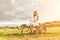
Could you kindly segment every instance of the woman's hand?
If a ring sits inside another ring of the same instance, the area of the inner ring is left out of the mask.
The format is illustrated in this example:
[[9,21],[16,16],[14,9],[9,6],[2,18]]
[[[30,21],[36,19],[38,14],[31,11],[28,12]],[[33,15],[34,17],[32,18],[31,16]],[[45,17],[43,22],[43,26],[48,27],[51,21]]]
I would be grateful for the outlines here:
[[35,22],[33,23],[37,22],[34,20],[30,20],[30,22]]

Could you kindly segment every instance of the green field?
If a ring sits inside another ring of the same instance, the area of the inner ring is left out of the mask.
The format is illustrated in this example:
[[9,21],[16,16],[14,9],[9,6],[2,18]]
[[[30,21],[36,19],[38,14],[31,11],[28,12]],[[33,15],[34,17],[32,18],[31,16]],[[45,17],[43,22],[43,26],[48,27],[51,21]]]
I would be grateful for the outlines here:
[[20,32],[22,30],[15,29],[17,28],[13,29],[6,28],[4,29],[0,29],[0,40],[60,40],[60,27],[47,27],[47,31],[45,35],[44,33],[40,34],[36,35],[37,34],[32,34],[24,33],[22,36]]

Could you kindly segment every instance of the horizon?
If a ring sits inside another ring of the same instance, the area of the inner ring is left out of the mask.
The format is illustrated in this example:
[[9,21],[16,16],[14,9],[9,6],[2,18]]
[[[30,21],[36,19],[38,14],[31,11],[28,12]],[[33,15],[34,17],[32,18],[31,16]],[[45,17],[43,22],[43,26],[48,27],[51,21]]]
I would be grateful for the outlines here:
[[[29,25],[30,23],[31,22],[26,23],[28,22],[5,22],[4,24],[4,22],[0,24],[0,28],[2,26],[3,27],[7,26],[12,27],[21,26],[23,24]],[[48,21],[51,22],[60,22],[60,21]],[[42,23],[47,23],[45,22],[41,22]],[[40,23],[40,22],[39,22],[39,23]]]

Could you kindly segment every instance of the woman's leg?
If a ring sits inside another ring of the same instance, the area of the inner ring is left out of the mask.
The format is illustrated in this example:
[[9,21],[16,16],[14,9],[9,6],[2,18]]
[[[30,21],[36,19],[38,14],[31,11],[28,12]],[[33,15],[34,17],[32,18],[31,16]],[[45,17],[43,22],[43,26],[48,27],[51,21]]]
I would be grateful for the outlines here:
[[36,34],[39,34],[40,31],[39,26],[35,26],[36,28]]

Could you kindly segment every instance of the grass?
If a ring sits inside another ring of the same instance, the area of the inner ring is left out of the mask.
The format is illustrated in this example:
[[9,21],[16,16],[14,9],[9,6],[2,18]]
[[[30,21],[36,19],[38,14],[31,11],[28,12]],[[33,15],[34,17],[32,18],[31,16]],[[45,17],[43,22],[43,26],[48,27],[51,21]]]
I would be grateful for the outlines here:
[[60,27],[50,27],[48,28],[47,26],[47,30],[46,34],[39,34],[37,35],[33,33],[32,34],[28,33],[23,33],[23,35],[19,32],[22,30],[14,29],[7,29],[9,28],[5,29],[0,29],[0,40],[60,40]]

